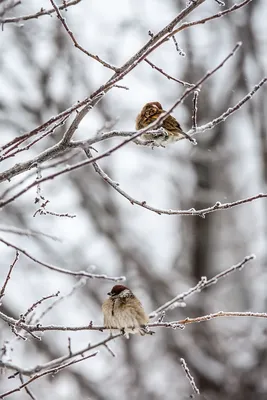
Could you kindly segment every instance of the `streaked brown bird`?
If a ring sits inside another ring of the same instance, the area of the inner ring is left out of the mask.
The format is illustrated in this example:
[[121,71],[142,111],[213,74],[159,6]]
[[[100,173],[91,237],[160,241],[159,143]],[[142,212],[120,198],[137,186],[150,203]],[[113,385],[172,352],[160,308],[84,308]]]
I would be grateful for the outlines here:
[[[152,134],[147,134],[145,133],[141,135],[141,139],[148,140],[157,144],[158,145],[163,145],[175,142],[179,140],[184,137],[194,144],[196,144],[195,139],[190,136],[183,131],[178,121],[172,116],[168,115],[166,119],[163,121],[162,126],[167,134],[162,133],[162,135],[153,136]],[[158,102],[151,102],[145,104],[141,111],[138,115],[136,119],[136,131],[146,127],[155,121],[161,114],[166,112],[162,107],[162,105]]]
[[115,285],[108,294],[109,298],[105,300],[102,306],[102,310],[104,315],[104,326],[110,329],[111,332],[119,330],[129,339],[129,333],[133,334],[138,333],[142,335],[149,334],[153,334],[154,332],[150,330],[147,326],[149,319],[145,312],[141,303],[138,299],[132,292],[130,289],[123,285]]

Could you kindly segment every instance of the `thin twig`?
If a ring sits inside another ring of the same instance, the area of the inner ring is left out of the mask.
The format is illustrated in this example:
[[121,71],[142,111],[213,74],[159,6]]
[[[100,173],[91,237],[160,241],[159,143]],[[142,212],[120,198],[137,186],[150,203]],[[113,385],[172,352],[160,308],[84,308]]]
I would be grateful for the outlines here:
[[37,230],[33,230],[31,229],[26,230],[19,228],[15,227],[5,226],[0,225],[0,231],[3,232],[14,234],[22,236],[35,237],[42,236],[51,239],[55,241],[61,242],[61,239],[56,236],[51,235]]
[[200,394],[200,392],[195,383],[193,376],[191,374],[186,362],[183,358],[180,358],[181,365],[189,381],[194,392],[194,393],[199,394]]
[[[81,154],[77,151],[73,151],[68,154],[64,157],[59,156],[58,158],[59,159],[45,165],[41,165],[43,170],[47,170],[52,169],[65,163],[66,164],[71,160]],[[6,190],[0,195],[0,200],[7,196],[7,194],[14,190],[24,183],[27,180],[34,176],[35,176],[35,171],[32,170],[29,174],[18,180],[17,181],[13,186],[8,186]]]
[[3,161],[9,158],[16,156],[18,153],[29,150],[30,148],[43,139],[48,136],[55,132],[55,130],[59,127],[63,126],[69,117],[70,116],[67,116],[63,118],[59,122],[55,123],[51,129],[46,132],[44,132],[41,136],[37,138],[27,145],[21,148],[18,148],[18,146],[28,139],[28,138],[23,135],[23,137],[17,142],[16,142],[6,150],[6,152],[1,156],[0,157],[0,161]]
[[92,345],[89,344],[85,347],[75,352],[72,351],[72,355],[70,357],[69,350],[65,355],[58,358],[36,366],[35,367],[26,369],[18,366],[10,362],[3,362],[0,358],[0,368],[4,367],[11,370],[16,371],[26,376],[31,376],[36,373],[58,367],[67,361],[76,357],[83,356],[86,352],[91,351],[105,345],[109,342],[114,340],[117,338],[122,336],[121,332],[120,334],[114,335],[110,335],[103,340]]
[[68,337],[68,348],[69,356],[72,357],[73,353],[72,354],[71,343],[71,339],[72,338]]
[[[258,195],[243,199],[230,203],[223,203],[217,202],[212,206],[204,209],[198,210],[193,209],[185,210],[181,210],[159,209],[147,204],[146,201],[140,201],[135,199],[127,193],[122,189],[120,187],[119,183],[111,179],[101,168],[97,162],[93,162],[93,166],[96,172],[100,175],[102,179],[112,187],[120,194],[128,200],[133,205],[137,205],[147,209],[156,213],[159,215],[163,214],[168,215],[196,216],[205,217],[205,215],[219,210],[223,210],[228,209],[262,198],[267,198],[267,194],[258,194]],[[83,146],[85,153],[89,159],[92,158],[91,150],[85,146]]]
[[[33,14],[16,17],[8,18],[4,19],[0,19],[0,24],[4,24],[20,22],[38,18],[45,15],[50,15],[54,13],[55,9],[54,8],[47,10],[46,10],[42,8],[41,9],[40,11]],[[78,4],[81,0],[74,0],[70,1],[64,1],[62,5],[58,6],[59,10],[64,10],[73,5],[74,5]]]
[[110,277],[104,274],[94,274],[84,271],[73,271],[58,267],[44,262],[34,257],[25,250],[21,248],[20,248],[16,245],[9,242],[2,238],[0,238],[0,242],[4,243],[7,246],[13,248],[17,250],[22,254],[36,263],[49,269],[57,272],[77,277],[85,277],[95,279],[102,279],[114,281],[123,281],[126,279],[124,276],[116,277]]
[[195,85],[190,83],[189,83],[173,77],[168,74],[162,69],[158,67],[149,60],[147,59],[144,60],[144,61],[149,64],[152,68],[156,70],[166,77],[167,77],[168,80],[172,80],[183,85],[184,86],[192,87]]
[[[36,398],[31,391],[27,386],[24,386],[25,391],[29,396],[32,400],[36,400]],[[24,381],[23,376],[20,372],[19,374],[19,378],[21,382],[22,385],[24,385]]]
[[113,351],[108,345],[109,344],[105,343],[104,346],[112,356],[112,357],[116,357],[116,355]]
[[8,281],[9,281],[12,271],[15,265],[19,258],[19,253],[17,249],[16,252],[14,260],[10,266],[9,270],[3,285],[0,292],[0,301],[3,296],[4,296]]
[[[49,215],[53,216],[62,217],[75,218],[76,216],[75,214],[63,213],[59,213],[47,210],[47,206],[50,201],[45,199],[45,198],[41,193],[41,186],[39,182],[37,185],[36,191],[35,204],[40,204],[39,208],[34,212],[33,217],[36,217],[36,215]],[[37,168],[36,180],[38,181],[42,178],[42,174],[40,166],[37,164],[36,168]]]
[[35,310],[36,307],[45,301],[52,298],[56,297],[60,294],[59,290],[57,293],[51,295],[45,296],[40,299],[31,305],[24,314],[21,315],[16,325],[17,326],[19,326],[21,322],[25,323],[26,321],[26,319],[31,312]]
[[120,71],[119,70],[118,68],[108,63],[103,60],[97,55],[90,53],[81,46],[80,46],[75,37],[73,33],[68,26],[65,19],[61,14],[59,8],[54,1],[55,0],[50,0],[51,3],[56,12],[58,18],[61,22],[64,28],[71,39],[75,47],[77,48],[91,58],[92,58],[102,64],[103,66],[116,72]]
[[[150,52],[152,52],[157,48],[167,41],[174,35],[183,30],[197,25],[204,24],[209,21],[214,20],[220,18],[241,8],[245,6],[251,2],[253,0],[245,0],[239,4],[235,4],[231,7],[223,11],[218,12],[218,13],[211,16],[203,19],[190,22],[186,22],[181,24],[178,28],[173,30],[169,30],[164,37],[150,48]],[[195,2],[190,5],[197,4],[196,2]]]
[[171,36],[171,37],[174,43],[176,50],[180,56],[184,57],[186,56],[185,52],[181,49],[176,39],[175,35]]
[[197,126],[197,122],[198,102],[199,90],[195,90],[197,91],[194,91],[193,101],[193,105],[192,122],[192,129],[196,130]]
[[223,113],[212,121],[200,127],[198,127],[187,132],[187,134],[191,135],[200,133],[213,128],[220,123],[225,121],[228,117],[242,107],[266,82],[267,81],[267,77],[264,77],[259,83],[254,86],[252,90],[237,103],[232,107],[230,107]]
[[59,297],[51,304],[39,315],[37,319],[35,319],[35,323],[37,323],[42,320],[45,315],[47,314],[55,307],[61,302],[67,298],[68,298],[79,288],[85,285],[86,283],[86,278],[82,277],[79,281],[75,283],[70,291],[66,294]]
[[221,272],[208,280],[206,277],[202,277],[200,281],[197,284],[197,285],[185,292],[181,293],[159,307],[148,316],[151,318],[155,318],[164,311],[165,312],[173,307],[176,303],[183,302],[187,298],[198,292],[200,292],[204,289],[214,284],[217,284],[219,280],[226,277],[233,272],[241,271],[244,266],[250,261],[255,259],[257,257],[253,254],[247,256],[239,263],[232,266]]
[[90,354],[79,359],[73,360],[65,364],[49,370],[42,372],[36,374],[29,379],[18,387],[2,394],[0,394],[0,398],[4,398],[8,396],[13,393],[17,392],[26,387],[26,386],[34,381],[39,378],[49,374],[54,374],[60,371],[61,370],[66,368],[72,365],[85,360],[95,356],[99,353],[97,352]]
[[[21,4],[21,1],[19,0],[17,1],[10,1],[12,2],[5,4],[7,5],[4,5],[0,12],[0,17],[3,17],[5,14],[7,12],[19,5]],[[1,24],[1,20],[0,18],[0,22]]]

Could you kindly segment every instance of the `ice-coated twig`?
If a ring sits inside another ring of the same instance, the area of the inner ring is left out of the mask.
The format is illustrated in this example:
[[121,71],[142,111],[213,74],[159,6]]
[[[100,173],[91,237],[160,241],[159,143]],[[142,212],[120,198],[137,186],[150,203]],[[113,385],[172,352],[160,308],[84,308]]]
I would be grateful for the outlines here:
[[116,277],[111,277],[104,274],[94,274],[84,271],[73,271],[55,266],[51,264],[49,264],[37,259],[28,252],[25,250],[10,242],[9,242],[2,238],[0,238],[0,242],[4,243],[7,246],[13,248],[17,250],[22,254],[36,263],[47,268],[56,272],[57,272],[69,275],[76,277],[83,277],[95,279],[102,279],[114,281],[124,281],[126,277],[122,276]]
[[4,296],[7,285],[9,280],[11,276],[12,271],[15,265],[19,258],[19,253],[17,249],[16,251],[14,260],[10,266],[10,267],[5,280],[3,285],[0,291],[0,301],[3,296]]
[[172,80],[178,83],[184,85],[182,86],[186,86],[191,87],[195,85],[190,83],[189,83],[173,77],[168,74],[162,69],[158,67],[153,63],[150,60],[146,59],[144,61],[149,64],[152,68],[156,70],[166,77],[168,80]]
[[186,362],[183,358],[180,358],[180,362],[183,369],[189,381],[194,392],[194,393],[199,394],[200,394],[200,392],[196,385],[193,377],[192,374],[191,374]]
[[195,90],[194,92],[193,99],[193,104],[192,121],[192,129],[196,130],[197,126],[197,122],[198,102],[198,97],[200,92],[199,90]]
[[198,292],[200,292],[204,289],[216,283],[221,279],[226,277],[233,272],[242,270],[243,267],[250,261],[255,259],[257,257],[253,254],[247,256],[240,262],[226,269],[208,280],[206,277],[202,277],[198,283],[187,291],[179,294],[158,308],[149,315],[150,318],[154,318],[163,312],[165,312],[169,309],[176,303],[183,302],[187,298]]
[[[40,11],[36,12],[35,14],[25,15],[17,17],[6,18],[4,19],[0,18],[0,24],[18,23],[29,20],[38,18],[45,15],[50,15],[55,12],[54,8],[47,10],[41,8]],[[75,0],[67,1],[65,0],[62,5],[58,6],[59,10],[64,10],[71,6],[75,5],[82,1],[83,0]]]
[[4,398],[8,396],[13,393],[15,393],[26,387],[29,384],[43,376],[51,374],[55,374],[59,372],[59,371],[79,362],[83,361],[89,358],[95,357],[98,353],[99,352],[95,352],[90,354],[86,356],[81,356],[81,358],[73,360],[67,363],[63,364],[51,369],[38,373],[37,373],[30,378],[24,383],[20,385],[20,386],[14,389],[12,389],[4,393],[0,394],[0,398]]
[[76,39],[73,33],[68,26],[65,19],[61,14],[59,8],[56,4],[54,0],[50,0],[51,3],[56,13],[57,17],[61,22],[64,28],[71,39],[75,47],[79,49],[82,52],[91,58],[92,58],[100,63],[105,67],[114,71],[118,73],[119,69],[106,62],[103,60],[97,55],[90,53],[79,44]]

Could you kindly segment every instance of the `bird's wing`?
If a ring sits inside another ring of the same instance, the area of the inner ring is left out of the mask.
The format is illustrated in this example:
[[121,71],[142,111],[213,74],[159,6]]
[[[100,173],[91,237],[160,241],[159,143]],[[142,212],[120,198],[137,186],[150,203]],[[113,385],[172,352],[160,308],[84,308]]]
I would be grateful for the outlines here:
[[177,132],[184,133],[182,129],[180,124],[179,123],[172,115],[168,115],[166,119],[165,119],[163,123],[163,127],[167,129],[167,130],[171,132],[173,131]]
[[163,123],[163,126],[167,131],[172,132],[177,134],[178,132],[188,139],[189,141],[195,145],[197,144],[196,140],[186,133],[184,132],[179,123],[173,116],[169,115]]

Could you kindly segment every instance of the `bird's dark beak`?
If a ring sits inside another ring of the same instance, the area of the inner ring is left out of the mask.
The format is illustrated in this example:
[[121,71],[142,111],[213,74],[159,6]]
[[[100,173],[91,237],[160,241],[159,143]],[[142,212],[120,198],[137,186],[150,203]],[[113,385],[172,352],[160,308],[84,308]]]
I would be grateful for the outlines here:
[[108,292],[107,295],[111,296],[111,292]]

